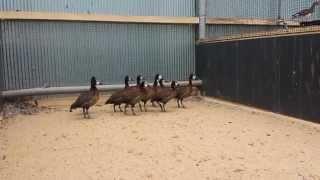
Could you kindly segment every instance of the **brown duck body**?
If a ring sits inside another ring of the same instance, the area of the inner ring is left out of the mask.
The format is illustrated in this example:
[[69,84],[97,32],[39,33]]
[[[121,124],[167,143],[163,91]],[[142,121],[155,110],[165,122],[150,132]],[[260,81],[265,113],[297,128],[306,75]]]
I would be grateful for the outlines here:
[[178,87],[177,90],[177,97],[176,95],[177,99],[179,99],[186,98],[191,96],[193,89],[193,87],[189,85],[185,87]]
[[[145,89],[145,91],[142,96],[141,100],[144,104],[145,113],[146,111],[147,113],[146,104],[148,101],[153,99],[156,95],[157,90],[158,86],[159,79],[163,77],[159,74],[158,73],[155,77],[154,81],[153,86],[147,86]],[[153,100],[152,103],[153,105]]]
[[145,86],[145,90],[142,92],[141,99],[141,100],[144,104],[144,108],[145,112],[147,112],[146,105],[146,104],[150,99],[151,101],[152,96],[153,98],[155,94],[155,88],[152,86],[147,86],[146,88]]
[[118,91],[113,94],[112,95],[106,102],[105,104],[113,104],[114,106],[114,112],[116,112],[115,106],[117,106],[118,104],[120,111],[122,111],[120,105],[123,104],[123,100],[122,99],[123,94],[125,93],[127,89],[125,87],[125,89]]
[[89,108],[97,103],[99,99],[99,92],[97,88],[93,89],[90,89],[90,91],[86,93],[82,93],[71,106],[71,112],[72,110],[72,109],[81,108]]
[[121,105],[122,103],[123,105],[123,95],[125,95],[126,91],[127,91],[133,87],[130,87],[129,84],[129,80],[132,79],[128,77],[130,76],[126,76],[125,79],[125,88],[116,92],[112,94],[110,98],[107,100],[105,104],[113,104],[114,112],[116,112],[116,108],[114,107],[119,106],[120,111],[122,112]]
[[193,95],[199,91],[198,88],[194,87],[192,83],[192,79],[193,80],[197,77],[193,74],[194,73],[190,74],[189,79],[189,85],[185,87],[178,87],[177,89],[177,93],[176,97],[178,106],[179,109],[180,107],[180,101],[182,106],[184,109],[185,107],[183,103],[183,101],[186,97],[187,98]]
[[170,89],[169,87],[164,87],[163,82],[163,80],[160,80],[160,87],[156,88],[155,91],[155,95],[152,99],[152,101],[154,101],[158,103],[162,111],[166,111],[165,107],[168,102],[173,99],[177,96],[176,86],[176,82],[174,81],[172,81]]
[[[134,108],[137,103],[141,103],[140,102],[146,93],[147,93],[145,85],[145,82],[142,82],[139,87],[136,87],[128,89],[123,95],[122,93],[122,101],[125,105],[126,104],[125,109],[125,113],[126,113],[126,109],[130,104],[132,112],[135,116]],[[139,104],[140,105],[140,109],[141,109],[141,105]]]
[[177,87],[177,94],[176,98],[179,99],[181,99],[188,98],[188,97],[196,95],[199,91],[200,90],[196,87],[188,85],[189,86],[183,87]]
[[82,108],[83,110],[83,114],[86,119],[86,115],[89,119],[89,115],[88,111],[90,108],[90,107],[94,105],[98,102],[99,98],[99,92],[97,88],[96,89],[97,82],[95,77],[92,77],[91,80],[91,87],[89,91],[89,92],[84,93],[80,94],[80,95],[76,100],[71,106],[70,108],[70,112],[72,112],[73,109]]
[[176,97],[177,93],[176,89],[173,89],[168,87],[164,87],[158,90],[157,95],[154,99],[155,101],[163,103],[167,103],[171,100]]

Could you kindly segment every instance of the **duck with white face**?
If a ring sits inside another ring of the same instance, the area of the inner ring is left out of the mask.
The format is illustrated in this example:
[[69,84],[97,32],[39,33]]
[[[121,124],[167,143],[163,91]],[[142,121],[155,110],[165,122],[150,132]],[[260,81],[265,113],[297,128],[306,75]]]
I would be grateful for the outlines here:
[[126,113],[126,110],[128,106],[131,106],[132,114],[135,115],[136,115],[135,111],[134,110],[135,105],[140,102],[143,96],[146,92],[146,89],[147,85],[145,81],[142,81],[139,86],[138,88],[134,88],[128,89],[129,90],[125,92],[122,97],[123,99],[123,103],[126,104],[125,107],[124,113]]
[[70,112],[72,112],[73,109],[82,108],[83,110],[84,119],[85,118],[89,118],[89,112],[88,112],[90,108],[91,107],[97,103],[99,99],[99,92],[96,86],[97,85],[101,85],[97,81],[95,77],[92,77],[91,80],[91,86],[89,92],[84,93],[80,94],[80,95],[76,100],[71,106],[70,108]]
[[172,81],[171,83],[171,87],[165,87],[163,83],[164,80],[162,79],[159,81],[160,85],[160,89],[159,87],[155,96],[152,100],[152,101],[157,102],[160,107],[162,112],[166,112],[166,104],[171,100],[175,98],[177,94],[176,88],[178,85],[179,84],[175,81]]
[[183,101],[186,97],[187,98],[191,96],[200,90],[197,89],[197,87],[193,86],[193,80],[195,80],[197,79],[197,75],[196,77],[195,73],[191,73],[189,76],[189,85],[185,87],[178,87],[177,90],[177,96],[176,96],[178,108],[180,108],[182,106],[184,108],[186,108],[184,104],[183,105]]
[[117,105],[119,109],[122,113],[124,111],[121,108],[121,104],[123,104],[122,95],[129,89],[130,89],[129,81],[134,81],[133,78],[132,78],[127,75],[127,77],[126,75],[124,80],[125,86],[125,88],[116,92],[112,94],[110,98],[104,103],[107,104],[113,104],[113,108],[114,112],[118,112],[116,111],[116,107]]
[[[145,86],[145,91],[143,95],[141,100],[144,104],[144,111],[147,112],[146,103],[152,99],[155,95],[158,87],[159,81],[162,77],[162,75],[158,74],[156,74],[154,80],[153,86],[150,86],[146,83],[148,82],[145,82],[147,86],[146,88]],[[155,106],[153,101],[152,104],[154,106]]]

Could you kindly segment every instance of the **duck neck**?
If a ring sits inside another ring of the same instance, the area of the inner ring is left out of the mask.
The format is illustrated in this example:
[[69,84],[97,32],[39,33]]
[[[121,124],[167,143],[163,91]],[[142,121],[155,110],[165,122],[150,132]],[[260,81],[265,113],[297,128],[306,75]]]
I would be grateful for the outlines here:
[[91,84],[90,90],[97,90],[97,88],[95,84]]
[[140,77],[137,77],[137,85],[138,87],[141,83]]
[[193,85],[191,77],[189,80],[189,86],[192,87]]
[[157,87],[158,85],[158,81],[159,80],[155,79],[153,85],[153,87]]
[[128,88],[129,87],[129,83],[127,79],[125,81],[125,88]]

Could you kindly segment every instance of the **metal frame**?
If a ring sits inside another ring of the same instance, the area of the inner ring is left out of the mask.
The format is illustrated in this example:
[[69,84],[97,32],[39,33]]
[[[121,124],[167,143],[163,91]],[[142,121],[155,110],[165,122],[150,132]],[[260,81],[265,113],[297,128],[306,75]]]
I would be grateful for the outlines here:
[[[0,99],[3,98],[15,97],[28,96],[36,96],[47,95],[68,94],[82,93],[89,90],[89,86],[75,86],[71,87],[59,87],[39,88],[30,89],[12,90],[0,92]],[[103,92],[119,90],[125,87],[122,83],[121,85],[100,85],[96,88]],[[181,86],[187,86],[189,82],[187,81],[180,81],[177,83]],[[201,80],[197,80],[192,83],[196,86],[200,86],[202,85],[202,81]],[[170,83],[164,83],[165,86],[170,86]]]

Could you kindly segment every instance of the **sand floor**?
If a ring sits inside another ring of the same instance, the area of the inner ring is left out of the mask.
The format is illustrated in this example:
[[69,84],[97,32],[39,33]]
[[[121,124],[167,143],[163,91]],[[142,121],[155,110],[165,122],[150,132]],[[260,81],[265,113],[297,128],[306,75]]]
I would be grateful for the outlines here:
[[[243,179],[320,180],[320,126],[316,124],[215,100],[208,98],[204,98],[200,101],[194,99],[186,102],[188,109],[177,109],[175,102],[170,102],[167,113],[162,113],[158,109],[149,107],[150,112],[140,113],[136,116],[113,113],[111,106],[96,106],[91,109],[91,119],[83,119],[80,110],[69,113],[68,106],[75,98],[58,98],[40,101],[40,105],[48,105],[57,109],[51,112],[44,112],[34,115],[23,115],[9,120],[7,124],[0,129],[0,180],[22,180],[33,179],[96,180],[100,179],[111,180],[142,180],[146,179],[165,180],[184,180]],[[102,98],[100,105],[106,99]]]

